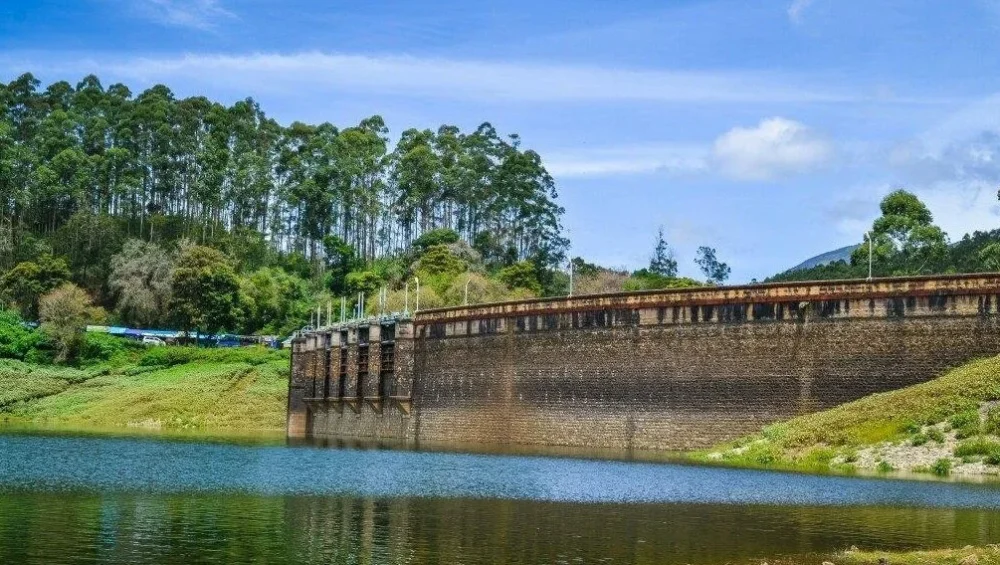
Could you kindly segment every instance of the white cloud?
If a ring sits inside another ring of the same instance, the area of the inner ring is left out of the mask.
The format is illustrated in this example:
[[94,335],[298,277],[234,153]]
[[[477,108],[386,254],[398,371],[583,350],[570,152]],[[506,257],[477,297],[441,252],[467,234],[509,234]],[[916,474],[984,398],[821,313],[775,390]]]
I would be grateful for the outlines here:
[[739,180],[768,180],[783,175],[803,172],[824,165],[832,159],[834,152],[832,144],[825,138],[801,123],[781,117],[772,117],[761,121],[756,127],[749,128],[737,127],[720,136],[715,142],[713,154],[715,161],[727,175]]
[[139,0],[133,5],[142,15],[152,20],[165,25],[185,27],[206,31],[214,29],[220,20],[235,17],[233,13],[223,8],[218,0]]
[[959,239],[966,234],[978,230],[996,229],[1000,223],[1000,211],[997,200],[996,186],[988,182],[943,182],[928,188],[914,190],[915,194],[927,205],[934,217],[934,222],[947,232],[953,241]]
[[814,0],[793,0],[787,10],[788,17],[794,24],[801,24],[805,11],[813,4]]
[[209,55],[199,54],[157,57],[122,57],[100,56],[80,59],[57,53],[45,55],[8,53],[0,58],[0,71],[20,72],[25,68],[45,68],[51,73],[76,74],[97,73],[115,80],[153,82],[222,85],[246,91],[291,92],[304,88],[429,97],[490,101],[565,102],[600,101],[645,101],[671,103],[855,103],[870,100],[869,96],[811,82],[804,78],[757,72],[642,70],[527,62],[505,62],[416,57],[405,55],[373,55],[309,52],[292,54]]

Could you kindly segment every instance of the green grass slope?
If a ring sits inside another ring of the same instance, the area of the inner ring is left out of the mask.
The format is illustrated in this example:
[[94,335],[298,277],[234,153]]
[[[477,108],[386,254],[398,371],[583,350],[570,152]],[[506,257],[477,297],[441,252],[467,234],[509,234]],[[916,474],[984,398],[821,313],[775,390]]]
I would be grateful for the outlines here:
[[127,427],[222,430],[276,430],[284,428],[287,393],[288,363],[287,353],[258,350],[198,350],[183,348],[157,348],[130,362],[111,367],[95,367],[83,370],[40,366],[9,360],[0,361],[0,417],[16,421],[86,427]]
[[[917,448],[926,444],[944,446],[950,441],[973,441],[988,445],[1000,431],[1000,412],[992,407],[1000,397],[1000,356],[973,361],[949,371],[935,380],[894,391],[872,395],[825,411],[802,416],[766,427],[760,433],[692,456],[696,459],[741,465],[810,470],[852,470],[860,450],[880,446],[885,450],[896,446]],[[957,456],[975,450],[966,445],[965,450],[953,449]],[[990,455],[981,448],[975,455]]]

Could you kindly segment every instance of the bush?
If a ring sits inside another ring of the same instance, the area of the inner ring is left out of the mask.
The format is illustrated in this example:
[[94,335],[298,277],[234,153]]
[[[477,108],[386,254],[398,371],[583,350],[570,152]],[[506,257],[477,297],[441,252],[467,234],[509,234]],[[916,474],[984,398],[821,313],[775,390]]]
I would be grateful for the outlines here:
[[705,286],[703,283],[686,277],[679,277],[667,276],[650,271],[647,269],[641,269],[633,273],[623,284],[624,290],[631,291],[684,288],[691,288]]
[[952,465],[951,459],[947,458],[938,459],[932,466],[931,471],[936,475],[941,476],[945,476],[949,475]]
[[876,472],[883,474],[891,472],[896,469],[889,463],[883,460],[884,461],[879,461],[876,467]]
[[225,348],[211,349],[191,347],[163,346],[150,348],[145,352],[139,362],[140,366],[152,366],[163,367],[203,361],[230,363],[246,363],[252,365],[258,365],[286,357],[288,352],[256,347]]
[[25,359],[33,349],[37,348],[44,340],[44,336],[39,332],[25,327],[21,318],[14,311],[0,310],[0,358],[9,358],[21,360]]
[[986,415],[986,420],[984,426],[985,432],[994,435],[1000,435],[1000,406],[996,406],[991,408],[990,408]]
[[955,432],[958,439],[963,439],[978,435],[981,431],[981,423],[979,413],[977,409],[970,409],[954,415],[949,420],[949,422]]
[[497,278],[508,287],[512,289],[525,289],[537,295],[541,293],[542,288],[537,276],[535,264],[529,261],[523,261],[501,269],[497,275]]
[[143,351],[147,348],[139,342],[103,333],[86,333],[79,354],[79,363],[87,365],[110,361],[114,359],[124,357],[130,353]]
[[945,439],[944,435],[941,430],[935,428],[931,428],[925,433],[928,439],[937,443],[944,443]]
[[914,435],[911,441],[911,445],[916,446],[920,446],[926,444],[928,441],[928,436],[922,433]]
[[954,453],[956,457],[979,456],[987,456],[995,454],[1000,454],[1000,443],[994,440],[983,438],[974,438],[962,442],[955,448]]

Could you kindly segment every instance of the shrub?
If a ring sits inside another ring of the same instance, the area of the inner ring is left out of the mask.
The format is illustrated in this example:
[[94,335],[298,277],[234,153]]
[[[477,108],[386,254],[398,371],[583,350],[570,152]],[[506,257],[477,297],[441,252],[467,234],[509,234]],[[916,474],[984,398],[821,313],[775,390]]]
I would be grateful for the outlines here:
[[951,459],[947,458],[941,458],[936,461],[931,467],[931,471],[936,475],[941,476],[946,476],[950,474],[952,463]]
[[973,408],[954,415],[949,419],[949,422],[955,432],[958,439],[963,439],[978,435],[981,431],[981,423],[978,410]]
[[944,443],[945,439],[944,434],[938,429],[934,428],[930,428],[926,433],[928,439],[937,443]]
[[231,363],[246,363],[252,365],[259,365],[288,356],[286,351],[272,350],[260,347],[223,348],[213,349],[190,347],[176,347],[150,347],[143,355],[139,362],[140,366],[150,366],[165,367],[201,361]]
[[705,285],[701,282],[685,277],[680,277],[668,276],[656,273],[646,269],[642,269],[633,273],[623,284],[624,290],[629,291],[682,288],[691,288]]
[[876,466],[876,471],[883,474],[891,472],[896,469],[889,463],[883,460],[878,462]]
[[987,456],[995,454],[1000,454],[1000,443],[994,440],[983,438],[974,438],[962,442],[955,448],[954,453],[956,457],[979,456]]
[[926,444],[928,440],[928,436],[922,433],[914,435],[911,441],[911,445],[916,446],[920,446]]
[[496,277],[511,289],[525,289],[535,294],[540,294],[542,289],[541,284],[538,280],[535,265],[529,261],[523,261],[501,269]]
[[1000,435],[1000,406],[994,406],[988,410],[984,426],[985,432],[994,435]]
[[912,435],[920,433],[923,427],[919,423],[910,421],[903,425],[903,432],[907,434]]
[[817,447],[806,453],[800,461],[803,466],[807,467],[824,469],[828,468],[837,453],[831,448],[827,447]]
[[[768,466],[778,462],[783,458],[783,452],[779,447],[769,442],[763,441],[756,441],[744,447],[746,449],[740,453],[734,453],[725,456],[728,459],[737,461],[754,466]],[[823,460],[826,453],[821,450],[816,455],[814,459],[817,462]],[[831,457],[833,452],[828,452]]]
[[10,358],[22,360],[34,349],[44,341],[44,337],[38,332],[24,326],[22,319],[14,311],[0,310],[0,358]]
[[81,364],[86,365],[110,361],[116,358],[124,357],[130,352],[144,351],[146,347],[139,342],[103,333],[87,333],[84,337],[83,343],[79,353],[79,360]]

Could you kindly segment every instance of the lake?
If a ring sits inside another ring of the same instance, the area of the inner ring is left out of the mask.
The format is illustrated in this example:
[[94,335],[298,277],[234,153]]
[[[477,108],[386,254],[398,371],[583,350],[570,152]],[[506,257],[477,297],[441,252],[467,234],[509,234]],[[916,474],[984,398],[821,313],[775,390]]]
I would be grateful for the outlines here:
[[655,463],[551,457],[354,449],[177,440],[0,433],[0,563],[230,563],[235,562],[380,564],[695,563],[820,561],[822,557],[855,545],[863,549],[892,550],[980,545],[1000,541],[1000,485],[833,477]]

